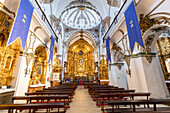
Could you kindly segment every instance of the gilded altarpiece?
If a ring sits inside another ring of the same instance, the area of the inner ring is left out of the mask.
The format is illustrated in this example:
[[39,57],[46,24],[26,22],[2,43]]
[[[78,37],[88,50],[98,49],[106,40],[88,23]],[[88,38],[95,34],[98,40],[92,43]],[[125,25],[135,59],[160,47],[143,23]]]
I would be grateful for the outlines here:
[[94,58],[94,51],[91,45],[83,39],[81,39],[77,41],[70,46],[68,53],[68,60],[67,71],[68,75],[73,76],[85,76],[89,75],[89,77],[92,76],[95,71]]
[[19,56],[21,50],[22,52],[21,47],[20,40],[18,40],[18,39],[11,44],[12,45],[6,46],[8,38],[9,38],[9,35],[12,27],[13,21],[11,17],[0,11],[0,86],[10,86],[11,84],[11,82],[14,78],[13,73],[16,66],[18,56]]
[[108,80],[108,72],[107,63],[105,59],[103,58],[100,62],[100,67],[99,72],[100,76],[100,80]]
[[35,51],[34,58],[33,62],[31,75],[30,78],[29,85],[44,84],[46,83],[46,79],[47,67],[48,62],[47,59],[47,54],[44,46],[41,46],[37,47]]
[[57,56],[57,48],[54,49],[53,63],[53,67],[52,72],[54,73],[58,73],[62,74],[61,62],[59,58]]
[[53,82],[53,78],[57,78],[52,74],[54,73],[60,74],[59,75],[59,80],[61,80],[62,69],[61,65],[61,61],[58,57],[57,52],[57,48],[54,49],[53,63],[52,73],[51,79]]
[[170,37],[162,37],[164,38],[159,38],[157,41],[157,47],[156,45],[157,49],[157,50],[160,62],[163,72],[165,79],[165,80],[170,81],[170,71],[169,73],[170,65]]

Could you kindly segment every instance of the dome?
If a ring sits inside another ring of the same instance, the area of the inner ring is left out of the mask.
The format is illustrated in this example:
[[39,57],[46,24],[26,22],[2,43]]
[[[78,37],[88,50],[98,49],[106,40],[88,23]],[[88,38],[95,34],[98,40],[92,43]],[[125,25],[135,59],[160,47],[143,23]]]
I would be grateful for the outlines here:
[[93,28],[97,26],[101,23],[101,17],[99,13],[97,12],[95,7],[89,2],[83,1],[85,2],[74,1],[70,3],[65,9],[62,13],[60,17],[63,23],[67,26],[71,28],[78,29],[89,29]]

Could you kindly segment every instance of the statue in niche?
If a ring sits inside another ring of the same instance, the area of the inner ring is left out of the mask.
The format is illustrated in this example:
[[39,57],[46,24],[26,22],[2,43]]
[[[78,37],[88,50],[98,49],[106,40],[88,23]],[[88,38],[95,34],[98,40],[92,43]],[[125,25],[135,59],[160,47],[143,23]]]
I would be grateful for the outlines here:
[[168,73],[170,73],[170,58],[168,58],[165,62]]
[[36,72],[32,72],[34,73],[32,74],[30,84],[29,82],[30,85],[41,84],[41,83],[37,76],[36,77],[37,73]]
[[3,46],[4,41],[5,43],[5,38],[4,34],[1,33],[0,36],[0,46]]
[[34,61],[34,67],[33,65],[34,69],[37,65],[37,60]]
[[40,75],[41,75],[41,67],[38,67],[37,70],[37,74]]
[[79,65],[83,65],[83,60],[81,58],[79,61]]

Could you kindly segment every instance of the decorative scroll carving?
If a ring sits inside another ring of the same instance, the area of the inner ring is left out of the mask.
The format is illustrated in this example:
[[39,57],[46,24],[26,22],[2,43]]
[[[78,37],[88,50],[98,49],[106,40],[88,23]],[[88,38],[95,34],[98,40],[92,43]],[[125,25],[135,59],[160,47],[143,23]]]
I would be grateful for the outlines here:
[[163,13],[157,13],[150,15],[148,15],[140,14],[139,19],[140,19],[139,22],[142,33],[143,35],[144,33],[144,32],[152,27],[153,25],[158,24],[166,24],[170,25],[170,18],[169,18],[165,16],[152,17],[154,18],[151,17],[154,16],[160,15],[160,14],[169,16],[170,14],[170,13],[166,13],[162,12]]
[[127,69],[126,72],[129,76],[130,74],[130,78],[131,76],[130,63],[130,57],[125,57],[125,61],[128,67],[128,71]]
[[150,17],[148,15],[144,16],[144,14],[140,14],[139,18],[140,16],[139,20],[140,18],[139,22],[142,33],[143,34],[146,30],[150,29],[153,25],[157,23],[155,19],[150,19]]
[[60,34],[61,31],[61,26],[60,25],[61,19],[57,18],[55,15],[51,14],[50,16],[51,24],[54,29],[59,31]]
[[108,16],[103,20],[101,21],[103,28],[103,32],[104,32],[108,29],[110,25],[110,21],[111,17],[109,16]]
[[[145,48],[147,53],[151,53],[151,49],[150,46],[151,46],[153,41],[155,37],[155,33],[166,30],[168,28],[164,26],[165,27],[160,27],[151,29],[152,31],[153,32],[149,35],[148,36],[145,40]],[[148,62],[151,63],[152,62],[152,58],[154,57],[151,56],[147,56],[145,57]]]
[[122,49],[115,43],[113,43],[112,50],[115,50],[114,59],[114,60],[116,63],[121,62],[122,62],[124,55],[122,52]]

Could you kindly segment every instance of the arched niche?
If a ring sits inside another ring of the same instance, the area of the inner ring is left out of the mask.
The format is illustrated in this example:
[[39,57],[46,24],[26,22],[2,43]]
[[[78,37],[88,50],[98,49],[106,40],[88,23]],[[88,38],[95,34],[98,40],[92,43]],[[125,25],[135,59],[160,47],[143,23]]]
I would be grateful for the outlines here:
[[29,85],[44,84],[46,83],[46,79],[47,67],[47,61],[48,63],[47,58],[47,54],[46,50],[44,46],[38,46],[35,51],[34,56],[33,64],[32,66],[32,70],[30,78]]
[[6,69],[10,68],[10,66],[12,59],[10,55],[7,59],[6,63],[5,68],[8,68]]

